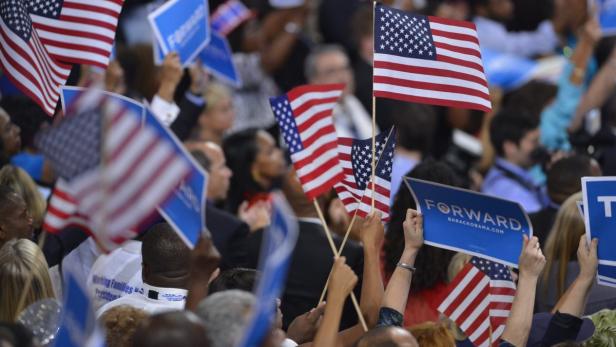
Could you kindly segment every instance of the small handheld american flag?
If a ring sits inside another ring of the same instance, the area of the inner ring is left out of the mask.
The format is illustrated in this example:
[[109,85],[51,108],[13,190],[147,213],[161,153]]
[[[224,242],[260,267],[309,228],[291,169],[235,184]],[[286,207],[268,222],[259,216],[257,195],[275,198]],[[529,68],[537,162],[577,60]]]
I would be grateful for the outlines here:
[[174,147],[160,136],[154,127],[142,124],[141,115],[96,91],[91,90],[81,93],[68,109],[70,114],[56,126],[39,135],[36,140],[36,145],[51,163],[55,171],[62,180],[54,193],[44,223],[48,231],[56,232],[66,226],[76,224],[92,232],[101,246],[107,250],[113,249],[124,241],[135,236],[133,228],[150,215],[158,205],[164,201],[187,175],[190,167],[186,159],[175,151]]
[[487,82],[483,68],[477,32],[474,23],[413,14],[379,4],[375,5],[374,39],[374,63],[373,84],[374,96],[413,102],[454,107],[475,109],[488,112],[492,109]]
[[214,31],[226,36],[243,22],[253,16],[253,12],[246,7],[240,0],[229,0],[218,7],[211,16],[211,26]]
[[395,144],[395,131],[393,127],[389,132],[378,134],[375,139],[376,149],[376,170],[374,195],[371,182],[372,176],[372,139],[359,140],[348,138],[339,138],[339,154],[345,177],[335,188],[348,213],[352,215],[356,213],[358,217],[365,218],[371,211],[373,194],[375,198],[375,210],[380,212],[384,221],[389,220],[389,209],[391,186],[391,175]]
[[469,263],[461,270],[452,282],[448,285],[447,294],[438,307],[438,311],[444,314],[456,323],[458,327],[463,330],[473,344],[480,347],[489,346],[489,342],[497,343],[504,331],[507,318],[509,315],[516,290],[511,274],[507,266],[479,258],[473,257]]
[[60,94],[60,87],[64,85],[70,73],[71,67],[58,62],[49,54],[37,32],[33,27],[32,19],[29,13],[25,1],[17,0],[1,0],[0,5],[0,67],[4,74],[25,94],[35,101],[48,115],[53,116]]
[[98,66],[104,69],[108,65],[115,37],[118,20],[125,0],[24,0],[32,17],[32,21],[43,43],[52,56],[60,61]]
[[281,130],[282,134],[291,154],[291,158],[298,177],[307,196],[312,199],[328,191],[344,177],[337,152],[338,140],[332,117],[333,110],[345,87],[341,83],[332,85],[305,85],[294,88],[284,95],[270,99],[273,112]]

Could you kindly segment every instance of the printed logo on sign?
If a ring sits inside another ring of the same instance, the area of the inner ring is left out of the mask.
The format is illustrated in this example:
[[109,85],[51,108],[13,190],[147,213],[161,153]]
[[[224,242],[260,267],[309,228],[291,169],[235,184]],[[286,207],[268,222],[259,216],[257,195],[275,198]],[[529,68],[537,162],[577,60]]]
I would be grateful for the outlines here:
[[[492,226],[491,228],[487,228],[488,230],[499,233],[504,233],[504,230],[498,228],[504,228],[515,231],[519,231],[522,230],[522,223],[515,218],[502,216],[497,214],[491,214],[487,212],[470,208],[462,207],[452,204],[451,205],[441,202],[436,203],[432,200],[428,199],[424,199],[426,208],[431,211],[435,206],[440,213],[454,217],[455,218],[448,218],[448,221],[469,226],[478,227],[482,227],[479,225],[470,225],[466,223],[482,223],[486,226]],[[461,218],[461,220],[455,219],[457,218]]]
[[200,201],[196,194],[193,190],[190,185],[186,184],[186,182],[182,181],[176,192],[178,196],[186,206],[196,212],[200,212]]
[[202,3],[195,11],[188,20],[175,31],[171,34],[167,36],[167,43],[170,50],[173,50],[177,47],[186,45],[188,41],[190,41],[197,32],[202,21],[205,16],[205,8]]

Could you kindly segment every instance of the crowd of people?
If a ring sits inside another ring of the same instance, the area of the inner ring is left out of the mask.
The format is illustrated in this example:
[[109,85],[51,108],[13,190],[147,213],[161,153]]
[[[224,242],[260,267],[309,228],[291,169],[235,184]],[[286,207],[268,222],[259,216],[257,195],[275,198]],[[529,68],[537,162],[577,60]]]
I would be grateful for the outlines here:
[[[205,219],[208,231],[191,250],[162,217],[153,218],[137,237],[107,254],[78,226],[51,235],[43,227],[47,204],[57,178],[53,165],[35,148],[35,136],[54,122],[32,101],[19,93],[0,72],[0,346],[32,346],[54,343],[41,338],[41,332],[24,322],[24,313],[40,307],[35,304],[47,298],[61,301],[66,290],[65,274],[70,272],[88,292],[108,347],[196,346],[233,347],[239,344],[257,302],[253,290],[258,280],[261,241],[271,222],[271,194],[282,194],[293,211],[299,231],[284,289],[277,303],[277,315],[260,346],[472,346],[463,330],[436,309],[448,286],[471,256],[423,244],[423,219],[401,177],[407,176],[493,195],[519,203],[530,216],[534,236],[524,239],[517,269],[511,269],[517,289],[502,337],[493,343],[504,346],[615,346],[616,288],[596,284],[598,240],[587,240],[584,220],[575,203],[581,199],[581,177],[616,175],[616,38],[603,36],[590,1],[583,0],[390,0],[383,3],[406,11],[475,22],[482,48],[538,61],[546,57],[559,57],[562,62],[549,78],[534,78],[512,87],[490,86],[492,113],[372,98],[372,2],[357,0],[244,0],[254,14],[228,35],[242,85],[232,86],[210,74],[198,61],[184,70],[176,53],[171,52],[156,66],[147,14],[163,1],[125,0],[116,36],[116,54],[106,70],[80,65],[73,69],[68,85],[102,84],[107,91],[148,102],[157,119],[170,128],[200,166],[209,173]],[[337,136],[364,139],[372,136],[371,111],[375,109],[377,128],[388,129],[394,124],[398,133],[392,172],[390,221],[383,224],[377,212],[355,222],[333,190],[317,199],[327,226],[302,189],[271,110],[268,99],[301,84],[345,83],[343,94],[332,113]],[[332,230],[335,246],[339,247],[348,228],[351,235],[339,257],[333,255],[326,233]],[[360,321],[349,297],[355,294],[363,317]],[[224,1],[209,0],[210,13]],[[326,287],[326,300],[319,300]],[[55,118],[62,118],[60,106]]]

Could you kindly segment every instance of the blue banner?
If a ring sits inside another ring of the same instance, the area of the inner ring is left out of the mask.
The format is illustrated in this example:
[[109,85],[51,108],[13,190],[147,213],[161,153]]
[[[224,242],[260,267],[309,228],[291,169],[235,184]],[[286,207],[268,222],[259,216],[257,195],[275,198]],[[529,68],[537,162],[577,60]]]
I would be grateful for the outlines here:
[[532,226],[528,217],[521,206],[514,202],[462,189],[406,177],[404,179],[416,202],[417,210],[423,214],[424,222],[424,238],[426,244],[465,253],[508,265],[517,268],[518,260],[523,244],[523,235],[532,236]]
[[[100,91],[109,97],[115,100],[121,104],[125,107],[144,117],[145,111],[145,107],[140,103],[134,100],[119,94],[104,91]],[[66,114],[66,106],[71,104],[79,94],[86,90],[85,88],[73,86],[61,86],[61,104],[63,112]]]
[[584,215],[586,230],[589,239],[595,238],[599,238],[598,253],[599,263],[605,265],[616,266],[616,231],[616,177],[584,177],[582,180]]
[[272,223],[265,232],[261,247],[259,267],[261,276],[255,290],[256,300],[256,305],[253,310],[248,326],[238,347],[260,347],[263,339],[270,330],[275,321],[276,311],[276,301],[282,294],[293,251],[297,240],[298,226],[294,215],[282,197],[276,195],[273,202]]
[[598,267],[598,274],[597,278],[598,284],[606,286],[616,287],[616,266],[601,265],[601,263]]
[[96,320],[95,313],[92,307],[91,302],[86,290],[81,286],[70,271],[65,274],[65,284],[64,301],[61,325],[57,336],[55,340],[54,346],[61,347],[93,347],[104,346],[104,335],[98,326]]
[[204,66],[214,74],[218,78],[236,87],[240,87],[241,83],[241,80],[232,58],[232,52],[227,40],[225,37],[217,33],[212,33],[210,43],[199,53],[199,58]]
[[599,20],[604,37],[605,36],[609,36],[616,35],[616,0],[598,0],[597,7],[598,5]]
[[211,31],[209,25],[209,12],[207,0],[171,0],[152,12],[148,16],[151,26],[164,56],[173,51],[178,52],[182,66],[186,66],[192,62],[210,40]]
[[158,131],[160,135],[167,138],[169,142],[174,144],[176,152],[186,157],[191,164],[191,173],[174,191],[169,199],[158,208],[159,212],[165,219],[176,231],[189,247],[193,248],[203,230],[205,230],[205,216],[206,194],[208,175],[184,148],[182,144],[168,128],[159,122],[152,112],[148,109],[146,109],[145,123],[151,126]]
[[518,87],[530,80],[533,76],[534,71],[538,64],[538,62],[515,55],[503,53],[483,48],[481,50],[483,64],[485,71],[486,77],[490,86],[496,86],[506,90],[510,90]]

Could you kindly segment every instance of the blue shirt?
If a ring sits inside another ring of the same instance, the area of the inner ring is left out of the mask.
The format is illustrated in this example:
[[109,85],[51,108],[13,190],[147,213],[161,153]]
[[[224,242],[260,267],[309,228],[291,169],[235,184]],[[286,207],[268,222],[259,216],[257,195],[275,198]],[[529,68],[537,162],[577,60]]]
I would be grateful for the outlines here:
[[11,164],[12,164],[23,169],[25,171],[36,181],[40,181],[43,175],[44,161],[44,156],[39,154],[33,154],[25,152],[21,152],[10,158]]
[[519,203],[527,213],[532,213],[538,211],[547,205],[549,201],[544,189],[534,181],[530,173],[522,168],[507,161],[502,158],[497,158],[494,165],[488,172],[484,180],[482,187],[482,192],[491,195],[513,201]]

